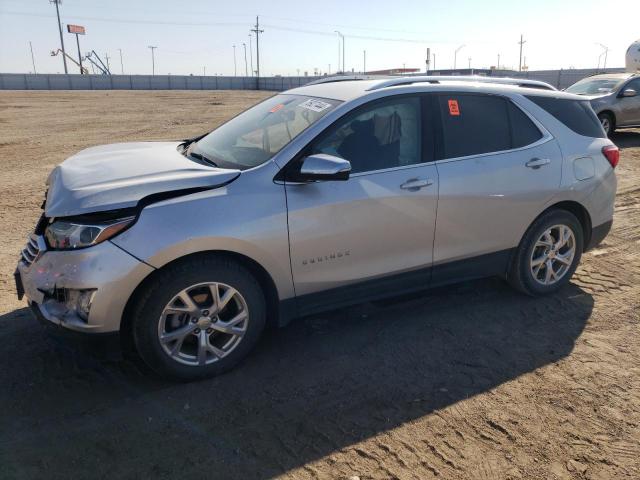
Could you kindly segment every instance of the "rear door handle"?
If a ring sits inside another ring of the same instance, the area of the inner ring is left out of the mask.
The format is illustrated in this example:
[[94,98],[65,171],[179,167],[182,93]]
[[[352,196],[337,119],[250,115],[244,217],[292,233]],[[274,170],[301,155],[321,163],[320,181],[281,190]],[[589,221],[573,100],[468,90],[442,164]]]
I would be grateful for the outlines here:
[[537,169],[543,166],[551,163],[551,159],[546,159],[534,158],[525,163],[526,167],[534,169]]
[[433,184],[433,179],[425,179],[413,178],[408,180],[404,183],[400,185],[400,188],[405,190],[416,191],[422,188],[429,186]]

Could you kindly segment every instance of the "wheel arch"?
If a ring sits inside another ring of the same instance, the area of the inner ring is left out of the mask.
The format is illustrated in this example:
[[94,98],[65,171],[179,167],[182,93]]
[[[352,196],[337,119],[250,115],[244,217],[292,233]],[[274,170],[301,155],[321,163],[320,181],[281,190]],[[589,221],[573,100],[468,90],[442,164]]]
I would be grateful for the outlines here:
[[548,207],[529,224],[532,225],[539,217],[552,210],[564,210],[573,214],[579,221],[583,230],[583,251],[586,251],[591,239],[592,231],[592,223],[590,214],[584,206],[577,201],[569,200],[565,200],[556,203]]
[[606,114],[610,116],[613,122],[613,127],[615,128],[617,124],[617,121],[615,113],[613,110],[607,108],[597,113],[598,116],[604,114]]
[[280,300],[275,282],[266,269],[259,263],[246,255],[236,252],[224,250],[210,250],[191,253],[175,259],[155,270],[145,277],[134,290],[126,303],[120,324],[121,343],[125,352],[129,353],[135,350],[132,333],[133,321],[133,309],[136,301],[147,286],[155,280],[159,273],[170,267],[182,262],[191,261],[198,258],[214,256],[230,259],[240,264],[255,276],[264,293],[267,307],[267,327],[274,327],[285,323],[284,319],[289,312],[283,312],[283,307]]

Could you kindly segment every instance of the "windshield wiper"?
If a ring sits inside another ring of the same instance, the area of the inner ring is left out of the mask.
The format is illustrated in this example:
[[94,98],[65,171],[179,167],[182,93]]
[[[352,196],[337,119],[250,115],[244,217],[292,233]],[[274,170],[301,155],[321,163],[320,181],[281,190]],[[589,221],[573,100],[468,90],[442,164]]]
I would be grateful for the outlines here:
[[192,152],[187,152],[188,155],[194,158],[205,162],[215,167],[219,167],[218,166],[215,162],[204,155],[196,152],[190,151]]

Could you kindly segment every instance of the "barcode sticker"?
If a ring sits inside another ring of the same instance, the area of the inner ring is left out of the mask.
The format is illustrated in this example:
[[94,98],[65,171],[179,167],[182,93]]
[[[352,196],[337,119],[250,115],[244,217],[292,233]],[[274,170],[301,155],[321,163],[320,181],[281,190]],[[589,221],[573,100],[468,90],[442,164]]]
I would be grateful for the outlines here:
[[320,112],[332,106],[331,104],[320,100],[313,99],[309,99],[302,103],[297,106],[311,110],[315,112]]

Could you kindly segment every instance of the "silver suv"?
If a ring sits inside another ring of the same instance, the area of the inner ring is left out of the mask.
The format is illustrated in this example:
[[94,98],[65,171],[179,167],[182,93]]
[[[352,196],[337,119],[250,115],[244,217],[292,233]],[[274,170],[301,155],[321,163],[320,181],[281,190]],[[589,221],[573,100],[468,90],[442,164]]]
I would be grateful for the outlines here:
[[605,74],[592,76],[584,79],[567,88],[565,91],[580,95],[590,100],[592,107],[596,113],[607,135],[611,135],[617,128],[625,128],[640,127],[640,75],[629,73],[621,73],[617,74]]
[[583,252],[607,236],[613,217],[618,149],[609,141],[588,102],[577,96],[538,87],[415,78],[329,82],[302,87],[271,97],[205,135],[187,141],[132,143],[93,147],[72,156],[51,172],[43,215],[22,254],[15,276],[19,297],[26,296],[38,319],[89,334],[115,332],[132,343],[143,360],[159,373],[175,378],[192,379],[226,372],[250,352],[266,325],[284,325],[292,318],[334,308],[474,278],[500,275],[527,295],[554,293],[571,279]]

